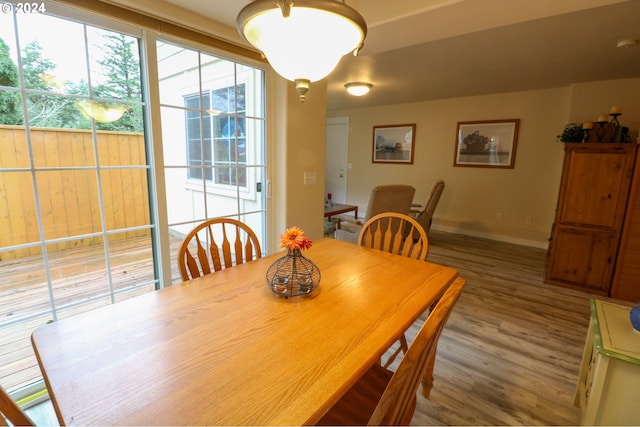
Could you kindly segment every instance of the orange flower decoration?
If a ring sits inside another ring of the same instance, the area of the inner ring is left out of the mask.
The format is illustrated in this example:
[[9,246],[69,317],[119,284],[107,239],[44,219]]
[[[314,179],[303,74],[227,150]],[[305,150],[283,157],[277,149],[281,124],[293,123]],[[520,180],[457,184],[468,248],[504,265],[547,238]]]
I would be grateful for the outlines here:
[[303,230],[296,226],[294,226],[286,230],[280,237],[280,247],[285,247],[289,250],[292,250],[296,249],[303,250],[310,248],[312,245],[312,241],[305,236]]

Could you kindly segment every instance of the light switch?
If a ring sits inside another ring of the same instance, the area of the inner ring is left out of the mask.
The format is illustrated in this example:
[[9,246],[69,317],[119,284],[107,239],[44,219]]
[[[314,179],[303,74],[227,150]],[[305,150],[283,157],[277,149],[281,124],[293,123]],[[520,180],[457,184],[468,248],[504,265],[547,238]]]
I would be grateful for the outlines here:
[[304,185],[313,185],[317,184],[317,173],[315,172],[304,172]]

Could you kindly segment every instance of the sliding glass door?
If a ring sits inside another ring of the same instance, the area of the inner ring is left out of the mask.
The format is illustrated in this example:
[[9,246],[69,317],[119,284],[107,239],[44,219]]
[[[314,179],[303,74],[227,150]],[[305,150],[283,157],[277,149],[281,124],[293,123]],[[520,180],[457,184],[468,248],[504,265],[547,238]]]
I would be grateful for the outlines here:
[[[220,217],[232,217],[249,225],[264,243],[266,206],[263,188],[265,172],[264,149],[264,71],[170,41],[158,40],[157,47],[165,183],[168,220],[171,240],[180,240],[198,223],[206,219]],[[180,280],[177,263],[172,263],[172,277],[175,282]],[[171,258],[176,260],[177,246],[172,245]]]
[[[41,379],[30,342],[30,333],[38,326],[170,285],[179,279],[175,255],[182,238],[196,223],[208,218],[230,216],[250,224],[264,243],[266,209],[262,189],[265,173],[264,146],[264,78],[263,71],[176,40],[160,40],[142,30],[61,7],[52,14],[0,14],[0,384],[11,391]],[[160,107],[149,108],[146,99],[160,99]],[[162,271],[173,270],[169,282],[159,275]],[[150,129],[161,129],[161,135],[153,139]],[[168,230],[169,240],[159,237]],[[148,75],[160,76],[151,82]]]
[[27,384],[40,376],[33,356],[29,338],[34,327],[156,289],[158,282],[154,276],[152,238],[155,225],[150,221],[148,180],[149,168],[146,151],[139,34],[127,34],[41,14],[18,14],[2,13],[0,18],[0,206],[0,381],[8,390]]

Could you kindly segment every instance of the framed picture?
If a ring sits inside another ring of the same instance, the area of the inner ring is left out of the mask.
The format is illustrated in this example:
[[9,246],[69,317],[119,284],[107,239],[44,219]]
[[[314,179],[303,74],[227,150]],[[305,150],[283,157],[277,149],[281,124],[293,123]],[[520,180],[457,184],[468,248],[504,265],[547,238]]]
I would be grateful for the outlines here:
[[520,119],[458,122],[457,127],[454,162],[454,166],[502,168],[514,168],[519,123]]
[[372,155],[372,163],[379,163],[413,164],[414,158],[415,134],[416,124],[404,124],[398,125],[373,126],[373,132]]

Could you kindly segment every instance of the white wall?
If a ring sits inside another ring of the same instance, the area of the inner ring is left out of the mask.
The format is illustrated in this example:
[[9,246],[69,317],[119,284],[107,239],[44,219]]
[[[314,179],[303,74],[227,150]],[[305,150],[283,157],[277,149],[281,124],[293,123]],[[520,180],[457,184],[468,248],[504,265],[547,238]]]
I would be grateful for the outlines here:
[[[557,136],[568,122],[594,120],[599,114],[608,113],[610,105],[621,105],[625,114],[619,118],[622,125],[630,127],[633,139],[637,136],[640,116],[640,106],[637,101],[640,90],[640,79],[588,83],[554,89],[498,94],[328,112],[329,117],[346,116],[350,117],[349,162],[353,165],[348,174],[347,203],[358,204],[360,213],[364,215],[371,189],[374,185],[388,183],[406,183],[416,187],[415,201],[424,203],[435,180],[444,179],[446,187],[434,217],[433,228],[464,234],[546,248],[554,218],[564,153],[563,144],[557,141]],[[514,169],[453,167],[457,121],[509,119],[520,118],[520,125]],[[371,159],[373,125],[417,123],[414,165],[372,164]],[[497,220],[497,212],[502,212],[502,221]],[[531,224],[526,223],[527,216],[532,218]]]

